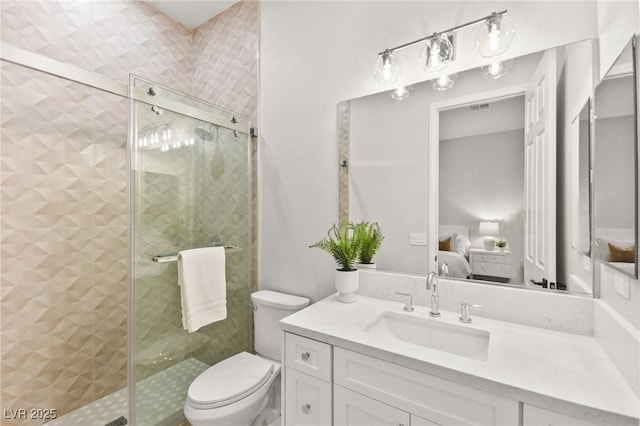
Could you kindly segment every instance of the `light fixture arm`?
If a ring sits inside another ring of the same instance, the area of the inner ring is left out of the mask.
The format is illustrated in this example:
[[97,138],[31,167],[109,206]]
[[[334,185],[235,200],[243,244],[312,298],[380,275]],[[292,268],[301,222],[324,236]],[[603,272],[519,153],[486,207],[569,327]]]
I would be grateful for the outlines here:
[[499,12],[495,12],[482,18],[439,32],[434,32],[433,34],[389,49],[385,49],[384,51],[378,53],[379,57],[384,55],[388,56],[389,54],[406,48],[438,37],[444,34],[448,34],[462,29],[482,22],[486,22],[490,20],[495,20],[498,16],[501,17],[508,13],[507,9]]

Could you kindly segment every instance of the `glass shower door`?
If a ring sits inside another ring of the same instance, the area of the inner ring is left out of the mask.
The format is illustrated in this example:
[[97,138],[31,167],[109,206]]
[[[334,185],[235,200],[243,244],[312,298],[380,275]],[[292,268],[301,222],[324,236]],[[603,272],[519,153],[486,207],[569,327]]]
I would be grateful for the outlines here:
[[[131,385],[134,395],[133,418],[136,425],[177,424],[182,417],[182,409],[188,386],[195,377],[211,365],[249,348],[250,313],[249,309],[250,251],[249,144],[248,127],[245,119],[187,96],[136,78],[132,85],[135,99],[132,105],[132,229],[132,318],[134,322],[132,329]],[[175,254],[181,250],[214,245],[231,246],[226,255],[227,318],[188,334],[182,327],[180,292]]]

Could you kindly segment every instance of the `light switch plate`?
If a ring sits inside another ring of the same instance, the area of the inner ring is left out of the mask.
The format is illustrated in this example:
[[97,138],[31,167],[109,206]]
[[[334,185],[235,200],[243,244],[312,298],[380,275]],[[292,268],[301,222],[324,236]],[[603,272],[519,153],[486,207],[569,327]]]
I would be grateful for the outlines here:
[[591,258],[588,256],[583,255],[582,258],[583,267],[584,271],[588,273],[591,272]]
[[415,246],[426,246],[427,244],[427,234],[425,233],[410,233],[410,245]]

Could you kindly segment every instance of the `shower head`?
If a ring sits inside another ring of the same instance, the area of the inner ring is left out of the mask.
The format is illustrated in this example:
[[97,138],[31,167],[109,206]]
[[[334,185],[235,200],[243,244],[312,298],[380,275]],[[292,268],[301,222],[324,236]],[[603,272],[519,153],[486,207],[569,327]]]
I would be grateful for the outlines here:
[[214,138],[216,130],[217,131],[216,127],[212,124],[202,124],[198,126],[197,126],[195,130],[194,131],[198,137],[202,138],[203,140],[212,141]]

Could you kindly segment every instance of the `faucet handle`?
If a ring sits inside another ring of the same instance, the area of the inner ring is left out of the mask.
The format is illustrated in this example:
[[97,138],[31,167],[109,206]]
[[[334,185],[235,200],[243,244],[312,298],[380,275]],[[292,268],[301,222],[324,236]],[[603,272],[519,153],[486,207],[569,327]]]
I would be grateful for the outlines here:
[[459,317],[459,321],[465,323],[469,323],[473,322],[470,316],[469,309],[470,307],[479,308],[484,308],[484,306],[482,305],[466,303],[467,302],[462,302],[461,305],[461,316]]
[[414,310],[412,300],[412,294],[408,293],[400,292],[395,292],[395,294],[401,295],[407,297],[403,310],[407,312],[413,312]]

